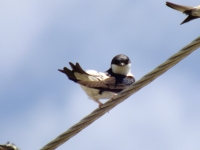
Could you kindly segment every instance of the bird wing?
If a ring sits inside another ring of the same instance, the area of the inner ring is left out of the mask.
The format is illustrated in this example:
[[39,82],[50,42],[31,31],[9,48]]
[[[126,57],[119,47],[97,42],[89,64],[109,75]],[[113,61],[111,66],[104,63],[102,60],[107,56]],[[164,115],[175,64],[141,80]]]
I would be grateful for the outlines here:
[[194,8],[190,6],[186,6],[175,4],[170,2],[166,2],[166,5],[171,8],[182,12],[184,13],[186,10],[191,10]]
[[[101,89],[109,89],[107,88],[111,89],[115,89],[115,84],[115,78],[114,77],[110,77],[108,78],[103,80],[95,81],[78,81],[78,83],[84,86],[92,88]],[[116,87],[117,88],[118,88],[120,87]]]
[[78,83],[82,85],[87,87],[92,88],[98,89],[104,91],[109,91],[118,93],[119,92],[131,85],[131,84],[135,82],[135,81],[134,77],[128,77],[124,78],[123,82],[118,83],[118,81],[116,85],[116,81],[115,77],[110,77],[103,80],[95,81],[78,81]]

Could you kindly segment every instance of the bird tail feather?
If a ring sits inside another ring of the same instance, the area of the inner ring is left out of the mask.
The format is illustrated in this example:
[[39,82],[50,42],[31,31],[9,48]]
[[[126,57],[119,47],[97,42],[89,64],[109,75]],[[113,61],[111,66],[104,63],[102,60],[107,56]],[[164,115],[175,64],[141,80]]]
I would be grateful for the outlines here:
[[81,67],[78,62],[77,64],[76,62],[76,65],[72,64],[74,63],[69,62],[70,66],[71,66],[72,70],[71,70],[66,67],[65,66],[62,71],[62,69],[59,69],[57,70],[67,75],[69,79],[75,82],[79,81],[75,75],[75,73],[86,74],[87,74]]

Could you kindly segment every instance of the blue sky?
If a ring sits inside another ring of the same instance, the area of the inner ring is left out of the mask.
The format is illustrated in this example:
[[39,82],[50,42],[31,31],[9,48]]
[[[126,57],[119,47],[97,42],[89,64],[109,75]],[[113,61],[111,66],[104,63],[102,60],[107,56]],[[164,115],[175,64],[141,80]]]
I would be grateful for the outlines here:
[[[199,30],[200,18],[180,26],[180,24],[187,16],[164,5],[166,1],[160,0],[151,1],[127,0],[105,0],[101,1],[87,0],[51,0],[9,1],[0,1],[0,73],[0,145],[9,141],[14,143],[22,150],[36,150],[41,148],[98,107],[96,103],[88,99],[86,95],[77,84],[68,80],[66,76],[57,71],[58,68],[69,67],[68,62],[79,62],[83,69],[94,69],[100,71],[106,71],[110,66],[111,59],[116,55],[122,53],[128,55],[132,62],[132,72],[137,80],[160,64],[183,47],[199,36]],[[94,150],[111,149],[120,150],[124,149],[129,150],[175,150],[179,149],[184,150],[199,150],[200,128],[200,83],[199,78],[200,50],[198,49],[177,65],[106,114],[57,149],[60,150],[69,149],[78,150],[83,149]],[[198,5],[200,1],[175,0],[174,3],[193,6]]]

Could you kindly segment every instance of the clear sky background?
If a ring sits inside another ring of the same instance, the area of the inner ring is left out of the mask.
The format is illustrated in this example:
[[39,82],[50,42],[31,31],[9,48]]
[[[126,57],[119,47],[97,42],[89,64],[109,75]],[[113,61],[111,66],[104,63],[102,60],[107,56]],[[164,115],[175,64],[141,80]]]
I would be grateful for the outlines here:
[[[97,108],[98,104],[88,98],[78,85],[71,81],[63,74],[56,70],[65,66],[69,67],[68,62],[79,62],[83,69],[94,69],[100,71],[106,71],[110,66],[111,59],[118,54],[127,54],[132,62],[132,72],[137,80],[156,67],[200,35],[200,19],[181,25],[180,24],[187,16],[166,6],[164,0],[149,0],[145,1],[135,0],[103,0],[99,1],[91,0],[31,0],[27,1],[1,0],[0,5],[0,145],[10,141],[14,143],[22,150],[38,150]],[[106,114],[58,148],[58,150],[100,150],[104,149],[123,150],[200,150],[200,48],[177,65]],[[174,3],[194,6],[199,5],[199,0],[173,0]]]

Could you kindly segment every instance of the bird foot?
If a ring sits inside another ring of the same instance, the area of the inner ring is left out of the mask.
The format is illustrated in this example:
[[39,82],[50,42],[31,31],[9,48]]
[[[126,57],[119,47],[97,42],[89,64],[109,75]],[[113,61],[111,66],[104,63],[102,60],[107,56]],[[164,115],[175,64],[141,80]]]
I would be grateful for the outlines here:
[[101,103],[99,103],[99,108],[100,110],[103,104]]
[[99,104],[99,109],[101,109],[101,108],[103,104],[103,103],[100,102],[99,99],[95,98],[92,99]]

